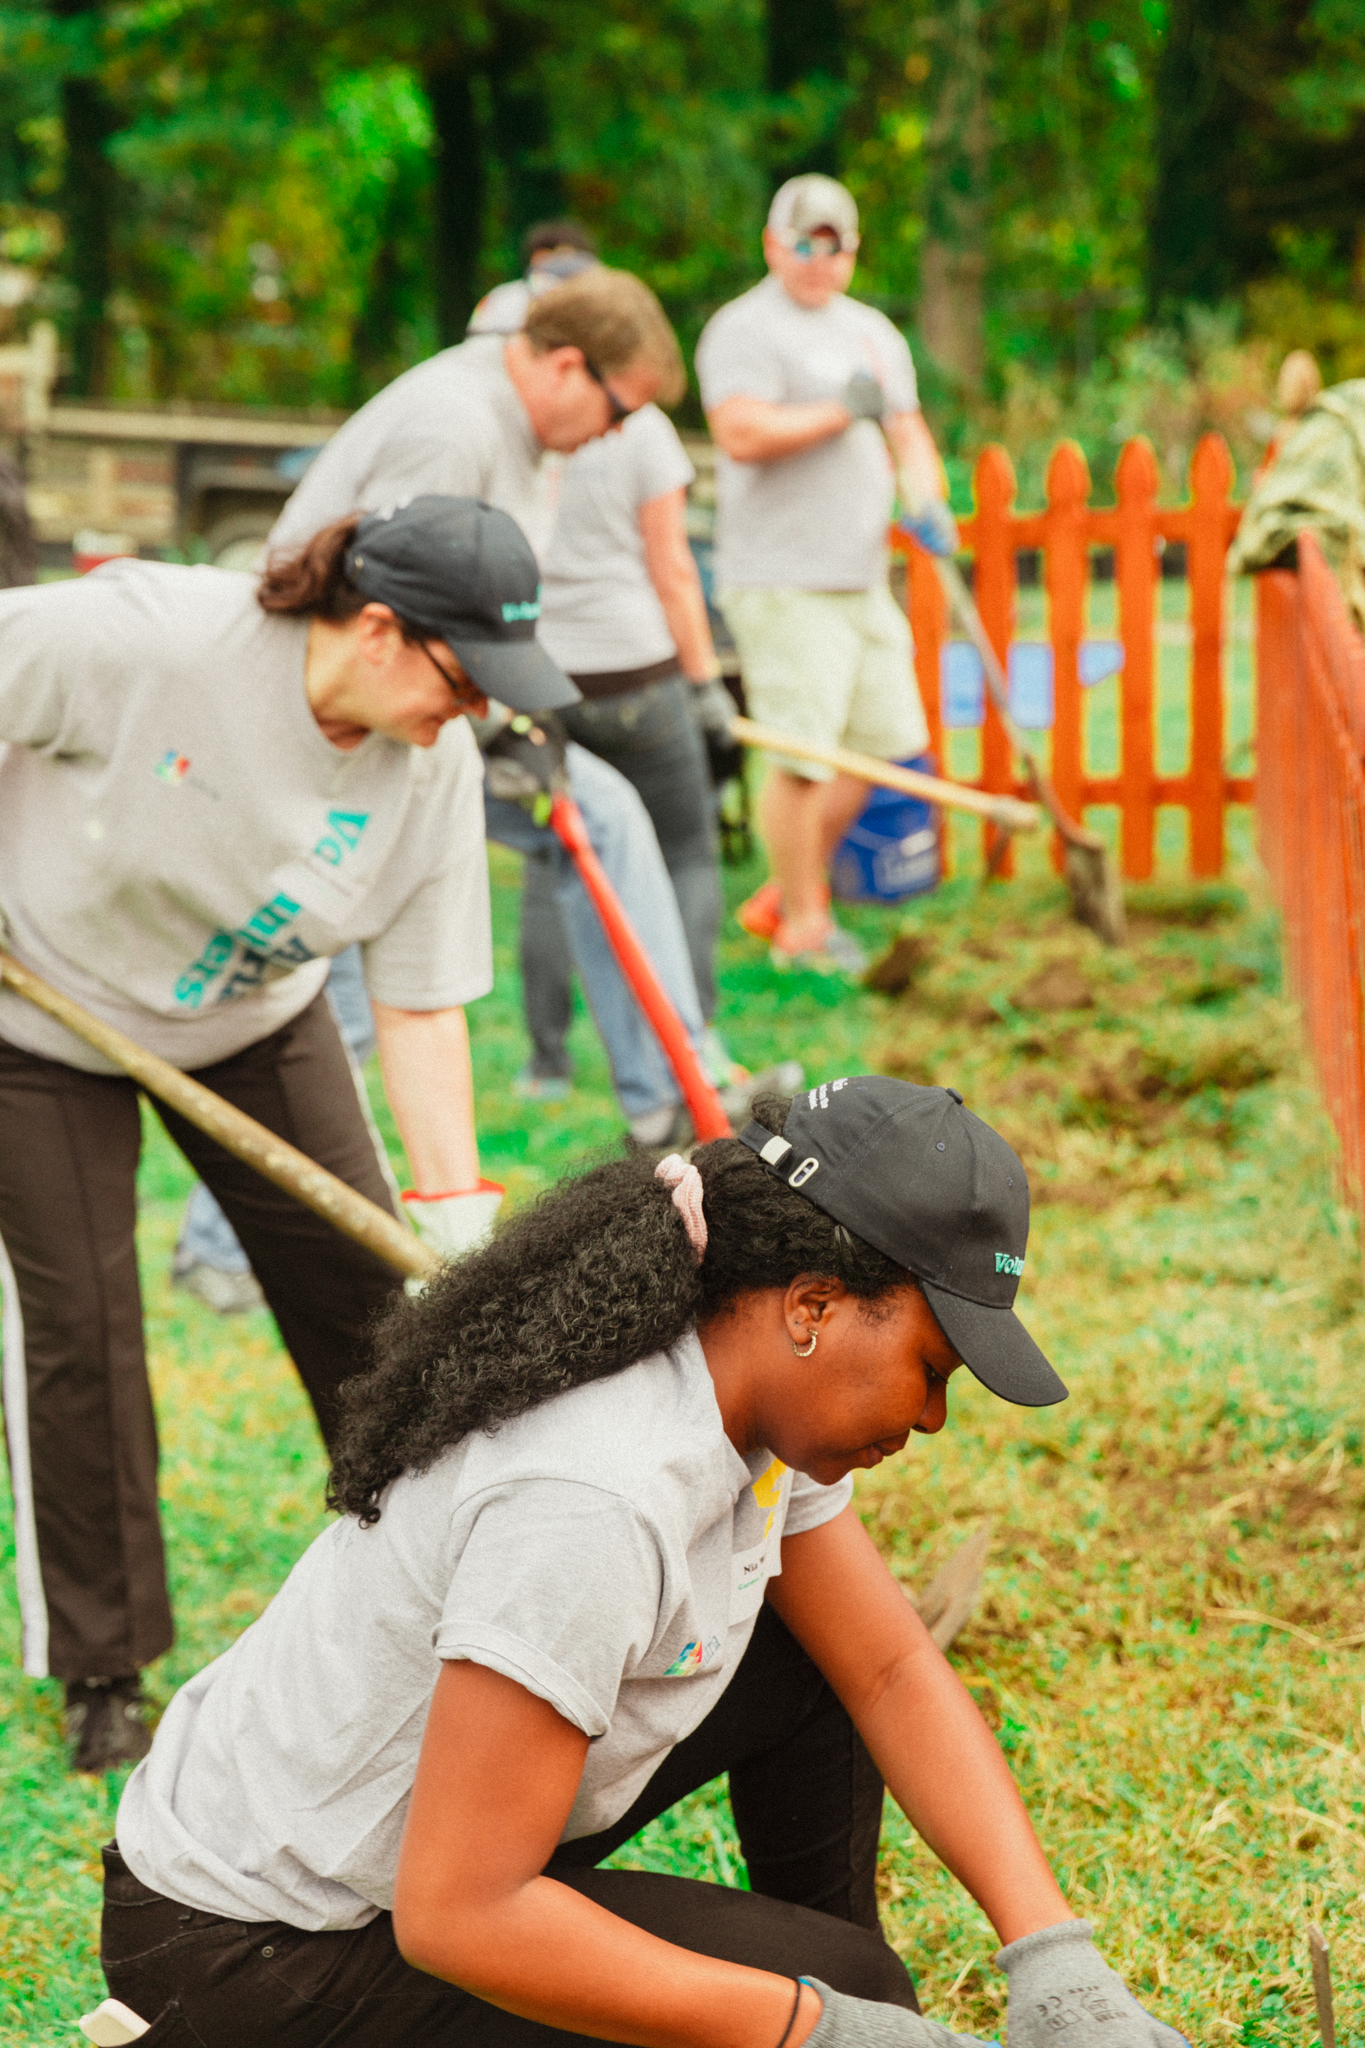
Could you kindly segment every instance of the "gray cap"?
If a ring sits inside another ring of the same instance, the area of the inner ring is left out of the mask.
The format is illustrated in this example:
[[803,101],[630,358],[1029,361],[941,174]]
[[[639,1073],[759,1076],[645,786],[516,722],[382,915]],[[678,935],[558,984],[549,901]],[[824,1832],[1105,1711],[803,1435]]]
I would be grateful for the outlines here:
[[810,233],[822,228],[833,229],[843,239],[858,235],[858,209],[852,194],[843,184],[823,174],[809,173],[789,179],[777,190],[770,207],[767,225],[780,234]]

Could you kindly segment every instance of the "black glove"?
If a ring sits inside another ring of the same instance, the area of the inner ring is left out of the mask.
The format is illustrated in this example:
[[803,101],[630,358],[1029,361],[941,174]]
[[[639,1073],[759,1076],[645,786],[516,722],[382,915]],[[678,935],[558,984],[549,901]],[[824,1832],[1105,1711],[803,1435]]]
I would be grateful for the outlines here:
[[690,714],[702,738],[706,750],[708,770],[713,785],[717,790],[743,771],[743,746],[732,735],[731,722],[738,714],[734,700],[722,681],[715,679],[703,685],[687,685],[687,700]]
[[692,716],[700,731],[708,737],[714,734],[728,740],[732,721],[737,714],[735,703],[724,683],[718,678],[699,684],[689,684],[687,702]]
[[885,416],[886,407],[884,394],[877,378],[867,371],[859,370],[850,377],[839,400],[856,420],[869,420],[880,422]]
[[547,825],[554,796],[568,791],[569,781],[566,760],[567,735],[553,714],[516,715],[483,747],[486,792],[492,798],[515,802],[529,811],[536,825]]

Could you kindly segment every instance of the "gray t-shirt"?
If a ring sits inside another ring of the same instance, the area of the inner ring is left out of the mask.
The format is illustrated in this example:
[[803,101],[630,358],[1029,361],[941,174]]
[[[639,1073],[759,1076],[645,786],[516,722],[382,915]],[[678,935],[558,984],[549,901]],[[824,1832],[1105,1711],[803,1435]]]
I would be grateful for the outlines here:
[[116,1820],[120,1850],[141,1881],[190,1907],[248,1921],[279,1919],[305,1930],[358,1928],[390,1906],[400,1841],[431,1696],[442,1660],[470,1660],[511,1677],[592,1739],[563,1840],[603,1830],[627,1810],[671,1748],[698,1726],[725,1690],[747,1645],[768,1577],[779,1571],[781,1537],[824,1524],[849,1502],[851,1483],[822,1488],[763,1452],[742,1459],[726,1438],[700,1343],[690,1334],[670,1351],[560,1396],[514,1421],[465,1439],[422,1474],[394,1482],[371,1529],[347,1517],[315,1540],[262,1617],[172,1700],[149,1757],[129,1779]]
[[563,467],[554,532],[543,565],[542,608],[539,636],[552,658],[569,674],[606,672],[645,667],[674,654],[673,639],[646,566],[639,516],[641,506],[691,482],[695,471],[670,420],[651,403],[634,412],[619,429],[581,447]]
[[[845,590],[873,588],[886,574],[886,534],[894,499],[894,473],[881,432],[874,421],[858,421],[845,432],[800,453],[768,463],[739,463],[717,453],[716,577],[720,590],[749,587]],[[818,310],[799,307],[773,275],[716,313],[703,331],[695,357],[702,398],[708,410],[737,395],[773,402],[810,403],[838,398],[857,370],[878,376],[891,414],[918,409],[915,374],[906,341],[883,314],[842,294]]]
[[480,498],[511,514],[538,555],[544,551],[554,510],[540,445],[504,363],[505,343],[498,337],[478,337],[442,352],[401,375],[350,418],[321,451],[286,504],[270,536],[271,549],[300,546],[326,525],[359,509],[385,509],[428,493]]
[[[119,560],[78,581],[0,591],[0,742],[0,857],[0,916],[17,957],[89,1009],[179,1067],[205,1066],[261,1039],[301,1012],[325,983],[328,958],[360,941],[370,993],[385,1005],[424,1010],[469,1003],[492,987],[492,963],[480,760],[466,720],[451,721],[425,751],[373,733],[352,751],[336,749],[317,726],[304,692],[308,621],[264,614],[253,577],[220,570]],[[0,1039],[94,1073],[118,1071],[53,1020],[8,989],[0,990]]]

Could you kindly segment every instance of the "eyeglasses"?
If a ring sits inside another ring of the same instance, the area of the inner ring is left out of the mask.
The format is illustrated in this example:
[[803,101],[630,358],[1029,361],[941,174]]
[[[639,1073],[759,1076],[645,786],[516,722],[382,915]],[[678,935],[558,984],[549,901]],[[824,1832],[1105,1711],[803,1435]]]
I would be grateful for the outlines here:
[[583,365],[588,374],[604,393],[608,401],[610,412],[609,426],[614,427],[620,424],[638,408],[628,407],[621,402],[598,367],[584,354]]
[[454,694],[461,709],[469,709],[486,701],[486,693],[467,676],[459,678],[453,676],[433,654],[424,640],[417,640],[417,644]]
[[855,253],[860,243],[860,236],[853,232],[845,234],[830,228],[801,233],[790,230],[778,231],[778,238],[786,249],[803,261],[816,257],[831,257],[844,253]]

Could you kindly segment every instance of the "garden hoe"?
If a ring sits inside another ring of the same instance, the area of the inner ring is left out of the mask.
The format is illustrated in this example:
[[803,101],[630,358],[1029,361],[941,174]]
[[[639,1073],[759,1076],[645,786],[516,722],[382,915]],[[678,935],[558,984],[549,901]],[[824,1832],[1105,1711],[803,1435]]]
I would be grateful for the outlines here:
[[110,1060],[148,1092],[168,1103],[201,1131],[407,1278],[428,1280],[439,1270],[441,1262],[416,1234],[390,1214],[208,1088],[98,1018],[0,950],[0,981],[47,1013]]
[[[1065,874],[1076,920],[1094,931],[1106,945],[1122,946],[1126,938],[1126,922],[1121,887],[1112,859],[1101,837],[1070,817],[1062,807],[1051,780],[1013,720],[1009,707],[1009,688],[1005,672],[984,627],[976,603],[954,559],[935,555],[932,560],[951,613],[969,637],[981,660],[987,688],[1017,758],[1062,841]],[[913,515],[915,500],[898,468],[898,484],[902,505]]]

